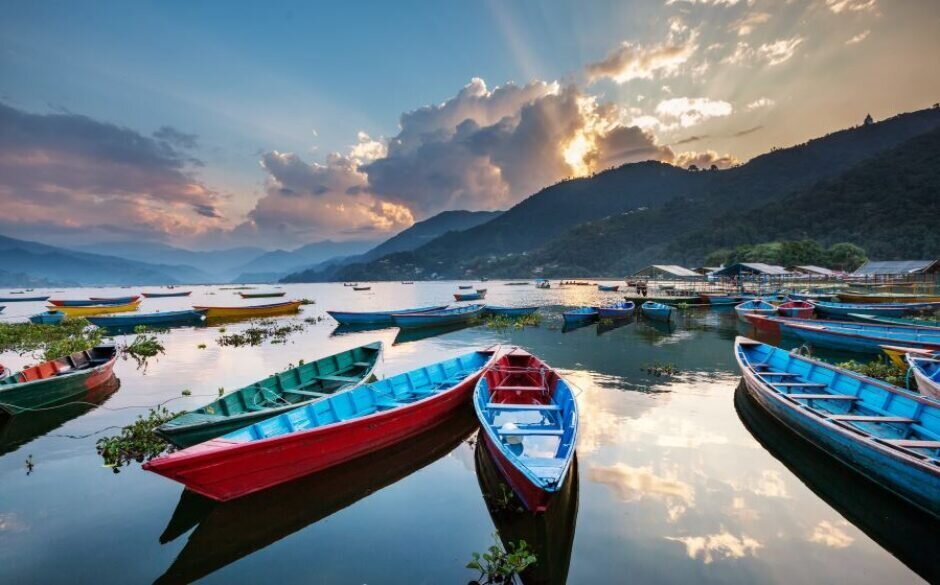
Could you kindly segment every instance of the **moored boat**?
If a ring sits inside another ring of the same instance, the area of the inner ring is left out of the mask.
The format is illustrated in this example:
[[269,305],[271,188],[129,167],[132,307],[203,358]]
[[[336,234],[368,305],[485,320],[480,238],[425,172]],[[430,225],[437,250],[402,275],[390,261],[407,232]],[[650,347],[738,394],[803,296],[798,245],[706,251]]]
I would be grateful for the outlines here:
[[746,316],[751,314],[764,315],[775,315],[777,311],[777,307],[768,302],[761,300],[749,300],[735,306],[735,311],[739,319],[743,322],[748,323]]
[[485,309],[482,303],[462,306],[418,313],[398,313],[392,314],[393,323],[398,326],[404,328],[432,327],[460,323],[465,323],[479,318]]
[[262,292],[252,292],[248,293],[244,292],[240,292],[239,295],[243,298],[247,299],[256,298],[278,298],[286,296],[286,291],[264,291]]
[[65,313],[58,310],[50,310],[30,316],[30,322],[36,324],[55,325],[61,323],[65,317]]
[[463,290],[467,290],[475,288],[472,286],[474,285],[458,285],[458,289]]
[[710,303],[722,304],[735,303],[740,303],[743,299],[743,295],[731,295],[720,293],[700,293],[699,297],[700,299]]
[[873,323],[887,325],[892,325],[909,326],[940,330],[940,321],[931,321],[923,319],[888,317],[871,315],[853,314],[846,315],[855,320],[869,323]]
[[484,311],[487,314],[515,318],[531,315],[538,311],[541,307],[537,305],[535,306],[510,307],[491,305],[486,305]]
[[630,318],[635,313],[636,305],[631,301],[623,301],[613,304],[597,307],[598,315],[599,319],[605,319],[618,320]]
[[216,500],[225,501],[259,491],[336,465],[396,443],[422,432],[439,420],[465,406],[482,371],[493,359],[496,351],[491,349],[466,354],[355,388],[294,409],[207,442],[151,460],[143,468],[184,484],[191,490]]
[[136,295],[132,296],[107,298],[103,297],[96,298],[92,297],[86,300],[81,299],[77,300],[67,299],[55,299],[47,301],[52,305],[59,307],[80,307],[104,305],[125,305],[137,301],[140,297]]
[[582,323],[594,320],[598,318],[598,310],[593,307],[580,307],[572,310],[563,312],[563,319],[565,323]]
[[352,287],[354,291],[367,291],[371,290],[371,286],[354,286]]
[[897,317],[915,313],[940,309],[940,302],[936,303],[870,303],[866,304],[852,303],[839,303],[819,301],[812,302],[818,314],[831,317],[842,317],[854,314],[893,317]]
[[530,512],[544,512],[552,502],[553,496],[562,489],[574,456],[578,432],[578,408],[572,389],[561,376],[538,358],[521,349],[512,349],[486,368],[476,384],[473,405],[482,428],[482,437],[499,470]]
[[192,291],[174,291],[172,292],[141,292],[142,296],[146,298],[158,298],[181,297],[185,297],[191,295]]
[[676,309],[674,307],[660,303],[648,301],[641,305],[641,312],[643,316],[651,320],[668,322],[673,319],[676,313]]
[[455,301],[469,301],[480,300],[485,298],[485,293],[476,292],[462,293],[454,293]]
[[15,296],[13,297],[4,297],[0,298],[0,302],[6,303],[23,302],[43,302],[47,301],[51,297],[47,296],[34,296],[30,297],[20,296]]
[[785,317],[802,318],[808,318],[812,317],[814,310],[814,306],[810,303],[806,301],[792,300],[783,303],[777,306],[777,314]]
[[617,285],[604,285],[598,284],[597,287],[599,291],[604,292],[618,292],[621,286]]
[[421,313],[431,311],[437,311],[445,309],[447,305],[438,305],[436,306],[430,306],[397,310],[365,312],[337,311],[327,311],[327,313],[342,325],[381,325],[385,324],[389,325],[393,324],[392,314],[402,314]]
[[940,295],[899,293],[857,293],[846,291],[841,291],[836,294],[841,302],[849,303],[940,303]]
[[935,351],[929,349],[890,345],[881,345],[881,350],[895,366],[906,369],[909,367],[906,358],[909,354],[918,357],[925,357],[929,358],[940,359],[940,351]]
[[739,336],[735,343],[735,354],[749,394],[760,406],[782,423],[832,457],[940,519],[940,402],[823,362],[795,354]]
[[136,311],[141,303],[140,299],[126,304],[109,304],[78,306],[46,306],[50,310],[57,310],[63,312],[68,317],[84,317],[92,315],[111,313],[116,313]]
[[193,309],[206,312],[207,319],[232,319],[273,316],[294,313],[298,312],[303,301],[288,301],[285,302],[261,305],[229,307],[215,306],[194,306]]
[[96,326],[108,329],[131,329],[138,326],[152,326],[163,327],[199,324],[206,320],[206,310],[194,310],[167,311],[148,313],[136,313],[124,315],[91,316],[87,319]]
[[0,378],[0,410],[12,415],[67,402],[85,395],[90,390],[108,380],[113,374],[113,368],[117,355],[115,347],[110,345],[104,345],[47,361]]
[[940,399],[940,359],[933,358],[919,357],[908,354],[906,359],[912,373],[917,383],[917,387],[920,392],[925,395],[930,396],[936,399]]
[[883,345],[900,345],[933,350],[940,349],[940,332],[932,331],[916,327],[878,325],[857,322],[799,319],[787,319],[755,315],[751,315],[748,320],[761,330],[795,336],[816,346],[866,353],[881,353]]
[[182,414],[154,429],[157,434],[178,447],[185,448],[228,433],[315,401],[359,386],[371,375],[382,352],[382,342],[375,342],[306,363],[275,374],[232,392],[202,407]]
[[791,292],[786,294],[788,298],[795,301],[835,301],[837,298],[835,294],[817,293],[804,291],[802,292]]

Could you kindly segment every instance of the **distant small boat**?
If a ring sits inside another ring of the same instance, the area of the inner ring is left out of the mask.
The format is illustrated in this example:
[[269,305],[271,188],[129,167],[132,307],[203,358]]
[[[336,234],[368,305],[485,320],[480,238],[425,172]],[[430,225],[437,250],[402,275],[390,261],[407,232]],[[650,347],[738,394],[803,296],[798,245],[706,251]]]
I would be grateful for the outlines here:
[[473,304],[452,308],[416,313],[393,314],[392,318],[395,325],[404,328],[433,327],[460,323],[465,323],[479,318],[484,310],[484,304]]
[[833,294],[802,292],[798,293],[792,292],[787,294],[788,298],[795,301],[835,301],[837,297]]
[[676,310],[674,307],[660,303],[648,301],[641,304],[641,312],[643,316],[652,320],[668,322],[674,317]]
[[530,512],[545,512],[566,481],[574,456],[579,424],[577,403],[571,387],[557,372],[536,357],[520,349],[513,349],[486,368],[476,384],[473,400],[474,408],[482,428],[481,435],[500,472]]
[[47,361],[14,373],[0,379],[0,409],[11,415],[66,402],[85,395],[89,390],[107,381],[113,374],[113,367],[117,357],[115,346],[103,345],[53,360]]
[[839,291],[837,295],[840,301],[847,303],[865,303],[869,304],[876,303],[940,303],[940,295],[928,295],[896,293],[856,293],[844,291]]
[[940,359],[925,358],[908,355],[906,360],[917,383],[918,390],[923,394],[932,397],[936,399],[940,399]]
[[940,321],[932,321],[924,319],[888,317],[871,315],[853,314],[846,315],[854,320],[870,323],[874,323],[888,325],[894,325],[920,327],[933,328],[940,330]]
[[811,303],[804,301],[788,301],[781,304],[777,307],[777,313],[782,316],[800,318],[808,318],[812,317],[814,311],[814,307]]
[[742,373],[748,394],[771,415],[794,432],[843,464],[909,501],[935,517],[940,517],[940,402],[850,371],[739,336],[735,342],[735,355]]
[[747,323],[746,315],[751,314],[768,315],[776,315],[777,309],[774,305],[762,300],[749,300],[735,306],[735,311],[739,319],[743,322]]
[[30,321],[35,324],[55,325],[61,323],[65,317],[65,313],[58,310],[50,310],[31,316]]
[[563,312],[563,321],[568,324],[581,323],[598,319],[598,310],[593,307],[580,307],[572,310]]
[[5,306],[0,305],[0,313],[2,313],[5,308]]
[[401,284],[406,285],[412,285],[415,283],[412,281],[402,281]]
[[354,286],[352,287],[354,291],[367,291],[371,290],[371,286]]
[[473,285],[458,285],[458,289],[463,290],[468,290],[473,288]]
[[254,292],[250,293],[240,292],[239,295],[243,298],[247,299],[256,298],[278,298],[286,296],[286,291],[271,291],[269,292]]
[[710,303],[725,304],[734,302],[738,303],[743,300],[743,295],[730,295],[718,293],[702,293],[698,296],[703,300]]
[[143,468],[184,484],[191,490],[216,500],[227,501],[332,467],[414,436],[467,405],[481,371],[493,360],[495,350],[473,352],[422,367],[316,401],[193,447],[158,457],[146,463]]
[[529,282],[525,281],[518,281],[514,282],[509,282],[505,283],[505,286],[522,286],[530,284]]
[[15,296],[13,297],[4,297],[0,298],[0,302],[8,303],[21,302],[42,302],[46,301],[51,297],[47,296],[35,296],[31,297],[19,296]]
[[312,361],[272,375],[228,394],[204,406],[182,414],[154,429],[157,434],[178,447],[185,448],[223,435],[323,398],[357,387],[371,375],[382,352],[382,342],[375,342]]
[[491,305],[486,305],[484,312],[488,314],[513,318],[516,318],[533,314],[539,310],[541,306],[510,307]]
[[478,292],[474,292],[464,293],[454,293],[454,297],[456,301],[469,301],[480,300],[485,298],[485,292],[483,293]]
[[139,326],[149,326],[164,327],[184,325],[193,325],[201,323],[206,320],[206,310],[193,310],[168,311],[148,313],[137,313],[101,316],[92,316],[88,317],[89,322],[99,327],[110,329],[128,329]]
[[598,313],[598,317],[601,319],[609,319],[616,320],[629,318],[634,314],[636,307],[635,303],[631,301],[623,301],[609,305],[597,307]]
[[482,288],[480,289],[476,289],[476,292],[480,294],[485,296],[486,292],[487,294],[487,290],[486,288]]
[[619,285],[604,285],[598,284],[597,287],[599,291],[606,292],[615,292],[619,291],[620,287]]
[[539,289],[550,289],[551,285],[549,281],[545,280],[542,280],[535,283],[535,287]]
[[103,305],[124,305],[136,301],[140,298],[138,294],[133,296],[117,297],[91,297],[87,300],[71,300],[55,299],[48,301],[52,305],[62,307],[79,307]]
[[114,313],[136,311],[141,303],[140,299],[126,304],[107,304],[74,306],[59,306],[51,305],[46,308],[50,310],[57,310],[63,312],[68,317],[84,317],[99,314]]
[[392,315],[396,314],[402,314],[421,313],[431,311],[437,311],[446,309],[446,305],[441,305],[437,306],[429,306],[397,310],[365,312],[337,311],[327,311],[327,313],[342,325],[393,325]]
[[940,302],[910,303],[870,303],[866,304],[852,303],[839,303],[816,301],[812,303],[819,314],[832,317],[841,317],[856,314],[878,316],[897,317],[923,311],[932,311],[940,309]]
[[298,312],[303,301],[287,301],[287,302],[250,306],[227,307],[211,306],[194,306],[193,309],[200,311],[206,311],[206,315],[207,319],[245,318],[273,316],[294,313]]
[[192,291],[183,291],[177,292],[142,292],[141,294],[146,298],[154,298],[177,297],[185,297],[191,295]]

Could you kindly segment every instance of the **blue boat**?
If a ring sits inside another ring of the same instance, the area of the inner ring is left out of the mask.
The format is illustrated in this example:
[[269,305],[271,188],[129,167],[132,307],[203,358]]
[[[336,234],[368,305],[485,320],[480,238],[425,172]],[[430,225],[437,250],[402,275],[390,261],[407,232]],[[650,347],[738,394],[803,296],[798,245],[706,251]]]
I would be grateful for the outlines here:
[[940,332],[918,327],[879,325],[856,322],[801,319],[784,319],[773,317],[765,317],[761,320],[778,325],[780,333],[797,337],[817,346],[858,352],[880,354],[882,345],[891,345],[933,350],[940,350]]
[[833,294],[802,292],[800,293],[792,292],[787,294],[787,296],[790,300],[809,301],[835,301],[838,297]]
[[856,373],[739,336],[735,343],[735,356],[743,375],[748,394],[766,411],[791,430],[835,459],[940,519],[940,402]]
[[438,310],[416,313],[392,314],[393,323],[399,327],[406,328],[431,327],[461,323],[465,323],[480,318],[485,307],[482,303]]
[[842,317],[854,314],[888,317],[896,317],[926,311],[932,311],[940,309],[940,303],[933,302],[927,303],[873,303],[865,304],[812,301],[818,314],[833,317]]
[[634,314],[636,306],[634,302],[630,301],[621,301],[613,304],[597,307],[598,315],[600,319],[609,319],[613,320],[628,319]]
[[486,305],[485,310],[485,314],[515,318],[531,315],[538,311],[542,307],[538,306],[510,307],[491,305]]
[[908,354],[906,360],[917,383],[918,390],[923,394],[931,397],[940,401],[940,358],[932,358],[920,357]]
[[195,325],[204,322],[206,318],[206,310],[191,310],[168,311],[149,313],[142,313],[120,314],[101,316],[92,316],[86,317],[91,323],[99,327],[110,329],[131,329],[138,326],[150,326],[161,327]]
[[676,312],[675,308],[665,304],[649,301],[642,304],[641,307],[641,312],[644,317],[652,320],[668,322],[673,318]]
[[573,460],[578,433],[578,408],[572,389],[558,373],[535,356],[517,348],[501,356],[485,370],[476,384],[473,399],[474,408],[482,428],[481,435],[499,470],[529,511],[544,513],[563,487]]
[[885,325],[907,326],[923,328],[940,331],[940,321],[930,321],[921,319],[888,317],[857,314],[849,314],[848,317],[858,321],[869,323]]
[[14,296],[10,297],[4,297],[0,298],[0,302],[8,303],[21,302],[43,302],[48,300],[50,296],[34,296],[30,297],[22,296]]
[[0,305],[0,313],[2,313],[5,308],[5,306]]
[[751,314],[765,315],[766,316],[775,315],[777,311],[777,307],[763,300],[749,300],[735,306],[735,311],[739,319],[743,322],[747,323],[746,315]]
[[711,293],[703,293],[699,295],[701,299],[711,304],[724,305],[735,304],[740,303],[743,299],[743,295],[726,295]]
[[594,320],[598,318],[598,310],[593,307],[580,307],[569,311],[563,312],[563,318],[565,323],[568,324],[582,323]]
[[465,293],[456,293],[453,295],[456,301],[467,301],[480,300],[485,298],[485,292],[483,293],[476,291],[475,292]]
[[55,325],[60,323],[64,320],[65,316],[64,312],[55,310],[50,310],[31,316],[30,318],[30,322],[37,324]]
[[392,314],[404,314],[419,313],[431,311],[438,311],[446,308],[446,304],[445,305],[429,306],[398,310],[366,312],[332,311],[326,312],[342,325],[393,325]]
[[602,285],[598,284],[598,290],[604,292],[615,292],[619,291],[620,287],[619,285]]

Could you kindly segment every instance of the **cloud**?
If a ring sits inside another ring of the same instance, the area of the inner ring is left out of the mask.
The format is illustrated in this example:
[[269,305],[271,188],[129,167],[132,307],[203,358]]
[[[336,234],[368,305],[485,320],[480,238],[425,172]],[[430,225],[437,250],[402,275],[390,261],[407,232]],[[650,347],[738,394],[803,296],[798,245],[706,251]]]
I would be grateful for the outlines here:
[[[671,5],[683,3],[688,4],[695,4],[719,6],[733,6],[738,4],[741,0],[667,0],[665,5]],[[752,4],[754,0],[747,0],[747,4]]]
[[876,10],[877,6],[877,0],[826,0],[826,5],[833,13],[852,12],[870,12]]
[[850,45],[857,44],[865,40],[870,34],[871,30],[866,30],[852,37],[845,42],[846,45]]
[[748,36],[756,27],[769,21],[771,17],[770,13],[760,12],[752,12],[754,13],[749,13],[731,24],[730,28],[736,31],[739,36]]
[[4,217],[16,219],[10,231],[28,237],[34,225],[58,225],[70,228],[101,225],[103,217],[109,223],[126,226],[156,239],[166,239],[177,233],[197,233],[223,224],[219,210],[220,196],[191,175],[188,170],[195,160],[177,148],[179,141],[195,144],[195,137],[166,127],[158,131],[160,139],[148,137],[132,130],[71,113],[33,114],[0,103],[0,204]]
[[[854,538],[849,535],[840,527],[828,521],[822,521],[815,526],[809,538],[810,542],[821,544],[828,547],[840,549],[849,547],[854,542]],[[843,526],[849,526],[844,520],[839,523]]]
[[736,137],[742,137],[759,131],[763,129],[763,125],[758,125],[753,127],[747,128],[736,132],[731,136]]
[[765,43],[755,48],[742,41],[737,44],[734,51],[722,61],[727,64],[746,64],[757,61],[763,61],[772,66],[784,63],[794,56],[799,45],[803,43],[804,39],[800,37],[794,37],[787,39],[782,39],[769,43]]
[[669,123],[675,123],[684,128],[696,125],[712,118],[729,116],[733,110],[732,105],[728,102],[701,97],[697,98],[679,97],[661,101],[656,108],[656,114]]
[[775,106],[775,102],[773,99],[762,97],[747,104],[746,107],[747,110],[752,111],[758,109],[769,108]]
[[170,126],[163,126],[153,133],[154,138],[164,141],[175,147],[190,149],[194,149],[198,147],[198,136],[195,134],[184,133]]
[[717,559],[738,559],[747,556],[753,556],[762,546],[758,541],[745,535],[738,537],[722,529],[722,532],[700,536],[676,537],[665,537],[669,540],[684,544],[689,558],[694,559],[701,558],[706,565]]
[[610,466],[593,466],[588,469],[588,476],[591,481],[606,485],[612,489],[623,502],[634,502],[649,499],[663,502],[669,510],[670,516],[674,520],[695,506],[695,492],[692,485],[677,478],[678,474],[674,471],[659,475],[650,467],[631,467],[621,462]]
[[678,153],[672,163],[676,166],[684,168],[694,165],[700,169],[710,169],[713,165],[720,169],[728,168],[736,165],[740,163],[738,159],[732,155],[728,154],[720,155],[716,152],[711,150],[707,150],[703,152],[695,152],[693,151]]
[[[669,75],[674,73],[696,53],[696,33],[692,32],[683,40],[673,38],[663,44],[644,46],[635,43],[625,42],[604,59],[587,65],[586,71],[590,82],[607,77],[620,84],[636,79],[652,79],[656,74]],[[684,32],[685,29],[676,27],[672,32]]]
[[678,141],[673,144],[675,146],[697,142],[709,137],[706,135],[699,136],[693,135],[686,138],[682,139]]

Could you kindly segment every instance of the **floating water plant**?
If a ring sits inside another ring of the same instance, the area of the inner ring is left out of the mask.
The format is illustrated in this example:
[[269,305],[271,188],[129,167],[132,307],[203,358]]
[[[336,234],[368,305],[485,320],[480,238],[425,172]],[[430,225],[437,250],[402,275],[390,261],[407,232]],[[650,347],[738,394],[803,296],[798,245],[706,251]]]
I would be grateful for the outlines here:
[[907,368],[901,367],[894,364],[888,360],[880,358],[879,359],[866,363],[850,360],[836,364],[838,367],[850,370],[865,376],[882,380],[894,385],[904,387],[906,383]]
[[219,345],[237,347],[246,346],[256,346],[270,339],[272,343],[284,343],[291,333],[304,330],[305,325],[297,323],[285,323],[274,320],[265,320],[252,323],[244,331],[220,336],[217,341]]
[[484,321],[484,325],[489,328],[498,330],[514,328],[519,329],[526,327],[535,327],[540,325],[541,321],[541,316],[534,312],[533,314],[516,317],[512,317],[497,315],[487,317]]
[[515,582],[516,576],[530,566],[537,562],[537,557],[528,546],[525,540],[507,543],[506,549],[501,548],[498,541],[484,553],[472,552],[472,560],[465,566],[469,569],[479,570],[480,575],[474,583],[481,585],[509,585]]
[[676,364],[655,362],[653,363],[644,364],[641,368],[641,370],[645,371],[649,374],[657,376],[669,376],[678,374],[680,370]]
[[121,467],[129,464],[134,461],[142,463],[151,459],[171,449],[170,445],[154,433],[154,429],[175,417],[180,413],[170,411],[164,407],[158,407],[150,410],[147,416],[139,416],[135,422],[122,428],[119,435],[100,438],[96,444],[97,451],[104,461],[105,466],[110,467],[117,474]]

